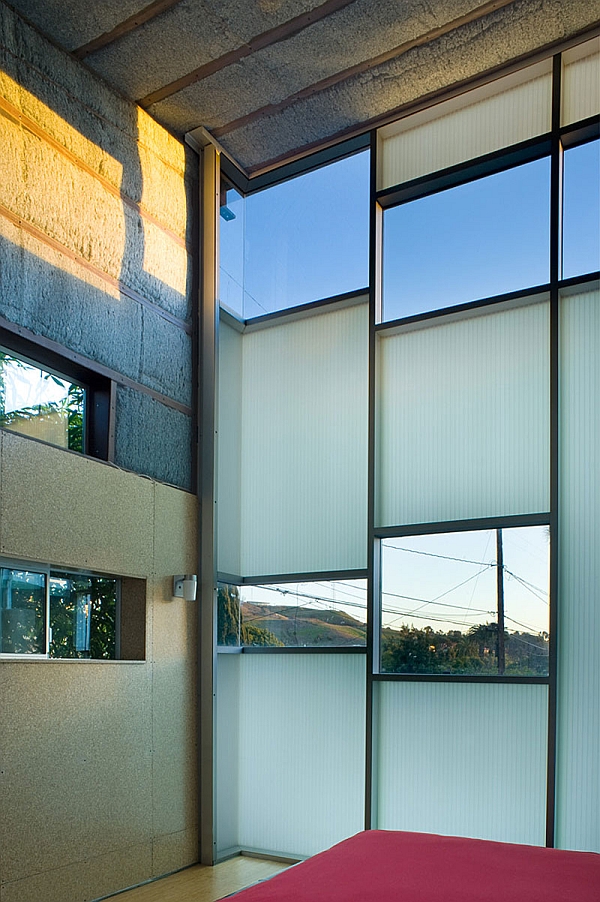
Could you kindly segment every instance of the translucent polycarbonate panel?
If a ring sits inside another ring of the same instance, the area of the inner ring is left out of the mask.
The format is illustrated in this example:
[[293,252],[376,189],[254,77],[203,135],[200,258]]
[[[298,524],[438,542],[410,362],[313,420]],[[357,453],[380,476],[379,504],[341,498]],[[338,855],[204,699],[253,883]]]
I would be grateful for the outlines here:
[[224,183],[221,199],[220,234],[220,302],[241,317],[247,319],[348,292],[362,290],[368,286],[370,152],[366,150],[243,197]]
[[217,646],[319,647],[364,646],[366,642],[367,588],[366,580],[324,580],[307,582],[293,582],[271,585],[240,585],[220,584],[218,588],[217,609],[218,613]]
[[467,836],[498,841],[543,845],[545,841],[548,688],[544,685],[471,684],[386,682],[377,684],[379,700],[379,725],[376,758],[378,765],[378,828]]
[[383,213],[383,320],[388,321],[545,284],[549,281],[550,189],[550,159],[547,157],[387,209]]
[[563,200],[563,278],[570,278],[586,273],[600,270],[600,139],[566,149],[564,155]]
[[600,290],[561,297],[560,398],[560,476],[559,615],[557,790],[557,838],[559,847],[600,852],[600,770],[598,766],[598,750],[600,746],[600,590],[600,491]]
[[222,319],[219,326],[217,431],[217,565],[219,572],[240,575],[241,462],[242,359],[242,334]]
[[523,677],[549,676],[549,526],[530,526],[395,537],[381,541],[381,671],[393,673]]
[[562,93],[561,124],[566,125],[596,115],[600,112],[600,36],[571,49],[563,54]]
[[377,466],[377,526],[388,526],[544,512],[549,509],[549,306],[547,301],[482,313],[466,318],[450,318],[435,325],[409,328],[387,335],[381,331],[378,346]]
[[217,658],[216,732],[215,745],[216,777],[216,834],[217,854],[239,846],[239,764],[240,668],[241,656],[237,654],[219,654]]
[[312,855],[364,828],[365,704],[365,654],[243,654],[240,663],[239,729],[239,845],[245,849],[260,849],[291,855]]
[[243,338],[241,501],[241,567],[243,576],[356,569],[366,567],[368,395],[368,309],[366,303],[344,308],[328,308],[327,312],[246,333]]
[[538,64],[415,114],[379,130],[378,191],[512,145],[548,132],[551,127],[551,61]]

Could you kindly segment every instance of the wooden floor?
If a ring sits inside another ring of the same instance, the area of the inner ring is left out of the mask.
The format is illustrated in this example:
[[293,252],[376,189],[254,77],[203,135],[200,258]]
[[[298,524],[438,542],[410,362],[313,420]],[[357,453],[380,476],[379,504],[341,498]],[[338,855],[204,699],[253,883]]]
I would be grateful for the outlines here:
[[175,874],[134,889],[121,893],[114,897],[115,902],[215,902],[225,896],[272,875],[286,868],[288,864],[242,856],[239,856],[211,867],[196,865]]

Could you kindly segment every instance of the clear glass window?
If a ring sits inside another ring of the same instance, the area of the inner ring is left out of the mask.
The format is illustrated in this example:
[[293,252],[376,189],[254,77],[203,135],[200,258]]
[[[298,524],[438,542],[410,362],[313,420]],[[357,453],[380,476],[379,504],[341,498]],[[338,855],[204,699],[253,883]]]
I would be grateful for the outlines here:
[[84,419],[85,391],[83,387],[55,373],[44,370],[32,363],[0,348],[0,424],[3,428],[42,440],[57,446],[84,453]]
[[257,586],[245,586],[220,585],[218,591],[218,646],[318,647],[361,646],[366,645],[366,580],[340,580]]
[[225,183],[221,197],[220,236],[220,303],[244,320],[363,288],[368,285],[369,171],[369,151],[364,151],[242,198],[237,191]]
[[46,574],[37,572],[1,567],[0,572],[0,653],[7,654],[45,655],[46,651]]
[[600,271],[600,139],[566,149],[564,155],[563,234],[563,278],[570,278],[590,272]]
[[383,321],[390,321],[547,283],[549,279],[550,217],[550,158],[544,158],[412,201],[385,210],[383,220]]
[[117,639],[118,579],[52,572],[49,580],[50,604],[50,632],[49,657],[74,658],[113,659],[117,657]]
[[528,527],[403,537],[382,540],[381,669],[384,673],[488,676],[539,677],[548,675],[549,645],[549,530],[547,526]]

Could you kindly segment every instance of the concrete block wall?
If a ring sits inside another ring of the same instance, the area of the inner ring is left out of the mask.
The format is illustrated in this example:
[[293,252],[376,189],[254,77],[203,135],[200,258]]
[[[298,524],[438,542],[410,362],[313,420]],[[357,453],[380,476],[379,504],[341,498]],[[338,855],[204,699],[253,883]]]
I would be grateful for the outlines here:
[[120,98],[83,66],[45,40],[0,1],[0,315],[113,370],[117,381],[116,464],[190,490],[192,486],[192,339],[195,284],[192,228],[197,192],[197,158],[136,106]]
[[145,585],[145,661],[0,661],[0,902],[84,902],[167,873],[197,861],[196,605],[171,598],[173,574],[197,571],[197,498],[192,492],[192,343],[195,282],[192,229],[197,183],[196,157],[137,108],[121,99],[81,65],[46,41],[0,1],[0,317],[33,332],[110,369],[116,385],[115,466],[0,430],[0,558],[134,578],[136,590]]

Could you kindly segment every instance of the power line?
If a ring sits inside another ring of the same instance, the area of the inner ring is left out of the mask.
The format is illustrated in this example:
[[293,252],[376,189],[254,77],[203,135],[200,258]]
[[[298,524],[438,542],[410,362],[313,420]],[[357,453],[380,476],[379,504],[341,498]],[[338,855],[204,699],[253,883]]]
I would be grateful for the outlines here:
[[475,561],[467,559],[418,550],[394,545],[388,543],[384,541],[384,547],[409,553],[458,562],[471,564],[486,567],[496,566],[496,562]]

